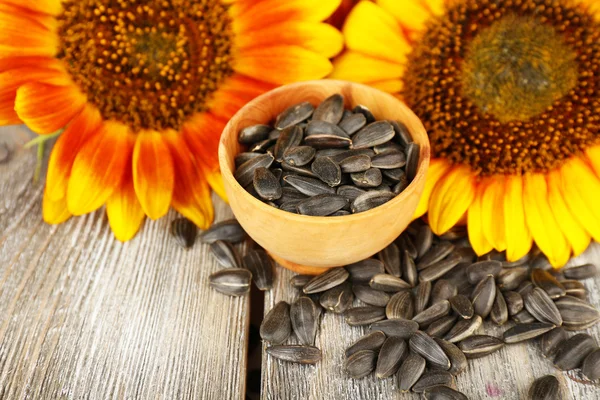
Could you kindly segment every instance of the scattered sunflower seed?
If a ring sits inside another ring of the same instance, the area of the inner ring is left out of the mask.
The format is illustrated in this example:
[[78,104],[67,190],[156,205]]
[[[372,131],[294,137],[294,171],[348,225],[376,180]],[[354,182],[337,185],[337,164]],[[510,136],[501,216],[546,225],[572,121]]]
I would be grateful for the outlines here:
[[458,344],[459,348],[462,350],[466,357],[472,359],[486,356],[498,350],[504,346],[504,342],[500,339],[486,335],[474,335],[465,339]]
[[231,243],[222,240],[218,240],[210,244],[210,249],[216,261],[222,266],[226,268],[240,268],[244,265],[239,254],[235,248],[233,247]]
[[476,314],[473,318],[469,319],[462,319],[458,321],[446,335],[444,339],[452,343],[459,342],[475,334],[475,333],[479,328],[482,324],[482,317]]
[[226,241],[232,243],[237,243],[243,241],[247,236],[245,232],[236,219],[231,219],[214,224],[207,230],[203,232],[200,236],[201,241],[207,244],[211,244],[218,240]]
[[376,331],[381,331],[388,337],[398,337],[404,340],[408,340],[418,329],[418,324],[414,321],[410,320],[396,319],[390,319],[386,320],[382,320],[372,323],[370,330],[371,332]]
[[360,350],[347,358],[345,364],[344,368],[346,372],[351,378],[358,379],[365,377],[369,374],[375,369],[376,365],[377,354],[370,350]]
[[308,296],[302,296],[295,301],[290,307],[290,317],[293,329],[301,344],[308,345],[314,344],[315,336],[318,329],[318,320],[320,316],[320,313],[313,301]]
[[344,314],[345,320],[347,324],[353,326],[368,325],[381,320],[385,319],[385,308],[381,307],[367,306],[362,307],[356,307],[348,309]]
[[397,277],[391,275],[385,274],[377,274],[370,280],[369,284],[373,289],[380,290],[387,292],[396,292],[407,289],[411,287],[408,283]]
[[252,276],[251,272],[246,269],[238,268],[222,269],[214,273],[209,276],[209,284],[216,290],[224,294],[232,296],[241,296],[248,292],[249,293]]
[[464,319],[468,319],[472,318],[474,314],[474,310],[471,301],[464,295],[459,294],[449,299],[452,308],[460,317]]
[[492,309],[490,313],[490,318],[495,324],[500,326],[505,324],[508,320],[509,315],[507,305],[503,293],[497,289],[496,295]]
[[600,349],[596,349],[587,356],[584,360],[582,366],[582,373],[590,380],[594,381],[600,378]]
[[[405,340],[401,338],[392,336],[393,337],[386,338],[380,351],[376,367],[376,374],[377,378],[382,379],[392,376],[397,372],[403,360],[406,356],[408,352],[408,347]],[[379,332],[380,331],[376,331],[372,333]]]
[[417,264],[417,269],[420,271],[442,260],[447,256],[453,251],[455,247],[451,242],[447,241],[442,241],[430,248],[419,260]]
[[433,337],[437,337],[441,338],[445,336],[455,324],[457,320],[457,316],[453,315],[448,315],[437,320],[431,323],[425,331],[429,336]]
[[575,369],[580,367],[587,356],[592,352],[598,348],[598,347],[594,339],[589,334],[576,334],[559,345],[554,361],[555,366],[564,371]]
[[359,283],[368,283],[373,277],[375,275],[384,273],[384,266],[382,262],[374,258],[370,258],[348,265],[344,268],[349,272],[349,278],[352,282]]
[[529,390],[528,395],[528,400],[563,400],[564,398],[563,389],[561,384],[557,378],[553,375],[546,375],[546,376],[536,379],[532,384]]
[[272,344],[282,344],[290,335],[292,330],[290,316],[290,307],[288,303],[284,301],[280,301],[265,316],[260,326],[260,335],[262,339],[271,343]]
[[273,286],[273,267],[274,269],[273,261],[265,251],[261,249],[255,249],[253,250],[249,250],[243,259],[243,263],[246,268],[251,271],[254,282],[259,289],[263,291],[268,290]]
[[598,271],[596,266],[592,264],[586,264],[578,266],[564,269],[563,272],[565,277],[569,279],[574,279],[581,280],[591,278],[597,275]]
[[440,338],[434,337],[435,342],[442,348],[448,357],[451,363],[451,368],[447,371],[456,376],[463,372],[467,367],[467,359],[464,353],[454,344]]
[[433,284],[431,296],[431,304],[435,304],[440,302],[444,300],[448,300],[453,297],[458,293],[456,286],[451,282],[445,279],[439,279]]
[[567,340],[569,336],[568,332],[562,327],[556,327],[543,335],[541,339],[540,344],[542,354],[546,357],[550,357],[554,356],[560,344]]
[[548,271],[536,268],[531,272],[531,282],[536,286],[544,290],[552,299],[556,299],[561,297],[565,295],[566,291],[560,282],[551,274]]
[[414,315],[414,305],[412,293],[409,291],[402,291],[393,295],[389,300],[386,307],[386,317],[389,319],[412,319]]
[[362,284],[353,284],[352,287],[355,297],[366,304],[378,307],[386,307],[390,300],[390,295],[385,292],[371,288],[370,286]]
[[446,371],[442,370],[435,370],[431,371],[425,372],[412,388],[412,391],[416,393],[421,393],[428,389],[432,388],[436,386],[446,386],[455,389],[455,383],[454,376],[450,373]]
[[448,300],[443,300],[422,311],[413,317],[412,320],[418,323],[421,328],[425,328],[432,322],[449,314],[450,310],[450,304]]
[[419,355],[412,352],[411,351],[402,363],[397,373],[398,381],[398,387],[402,393],[410,391],[413,386],[420,378],[425,371],[426,361],[424,358]]
[[323,292],[336,286],[339,285],[347,280],[350,274],[343,268],[332,268],[321,274],[314,277],[303,287],[303,293],[308,294]]
[[424,400],[468,400],[468,397],[462,393],[454,389],[447,386],[442,385],[438,385],[425,389],[422,394]]
[[524,300],[525,307],[534,318],[541,322],[546,322],[558,326],[562,325],[562,318],[558,309],[546,292],[538,287],[535,287]]
[[321,350],[314,346],[294,345],[274,345],[266,349],[267,353],[273,357],[285,361],[304,364],[314,364],[318,362],[322,359],[322,355]]
[[359,351],[366,350],[370,350],[375,352],[379,352],[379,350],[387,339],[384,333],[380,331],[374,331],[362,337],[345,350],[345,357],[349,357],[353,354]]
[[492,309],[496,295],[496,284],[493,275],[489,275],[479,282],[473,291],[472,303],[475,313],[481,316],[482,318],[486,318],[490,313]]
[[528,340],[537,337],[546,333],[555,328],[555,326],[549,323],[537,322],[533,322],[535,323],[518,324],[504,332],[504,343],[516,343]]
[[197,236],[197,228],[195,224],[186,218],[178,218],[173,220],[171,224],[171,233],[174,237],[177,243],[182,247],[187,249],[191,248],[194,244]]
[[425,333],[421,331],[417,331],[409,340],[409,346],[412,351],[420,355],[434,367],[445,370],[447,370],[451,367],[450,361],[442,349],[435,341],[435,340]]
[[415,313],[418,314],[422,312],[426,307],[429,302],[430,297],[432,288],[432,284],[429,280],[425,282],[421,282],[417,285],[415,293]]
[[578,298],[571,296],[565,296],[555,301],[555,305],[559,311],[563,321],[563,326],[568,330],[579,330],[586,329],[596,324],[600,319],[600,312],[593,306],[587,302]]
[[493,275],[491,276],[497,277],[502,269],[502,264],[500,261],[490,260],[480,261],[470,265],[467,269],[467,275],[468,279],[471,284],[476,284],[488,275]]
[[507,307],[509,315],[513,316],[523,310],[524,305],[522,296],[518,293],[513,291],[507,291],[503,293],[504,297]]
[[347,309],[351,307],[354,297],[352,289],[352,285],[348,282],[345,282],[322,293],[319,300],[322,307],[328,310],[338,314],[344,313]]

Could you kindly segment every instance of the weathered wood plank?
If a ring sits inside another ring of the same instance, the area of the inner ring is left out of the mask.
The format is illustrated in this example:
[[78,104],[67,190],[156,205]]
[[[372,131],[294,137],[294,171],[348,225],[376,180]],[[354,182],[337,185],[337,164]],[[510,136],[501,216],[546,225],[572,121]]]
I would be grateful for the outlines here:
[[[111,399],[138,398],[167,399],[182,398],[231,399],[244,397],[246,360],[249,320],[249,297],[229,298],[208,288],[208,275],[219,268],[208,253],[208,248],[197,243],[192,250],[186,251],[177,246],[168,232],[169,222],[176,216],[173,212],[159,221],[148,221],[135,239],[124,244],[114,240],[103,212],[72,219],[61,226],[47,226],[41,219],[42,184],[33,184],[31,179],[35,164],[35,150],[22,150],[22,144],[30,138],[24,128],[10,128],[0,131],[0,142],[7,142],[13,151],[9,162],[0,165],[0,399]],[[231,217],[231,211],[222,201],[215,199],[218,219]]]
[[[321,329],[317,334],[316,345],[323,351],[323,361],[314,366],[307,366],[282,362],[268,356],[263,350],[262,398],[270,400],[285,399],[351,400],[356,399],[415,399],[419,397],[415,394],[400,394],[397,388],[395,379],[377,380],[373,374],[360,380],[349,379],[343,371],[344,351],[349,345],[366,333],[366,328],[348,326],[341,316],[326,312],[321,322]],[[529,387],[535,378],[548,374],[555,374],[566,382],[570,391],[570,400],[588,400],[600,398],[600,386],[588,383],[578,383],[586,380],[577,372],[564,373],[553,367],[551,361],[543,357],[535,340],[530,343],[511,345],[488,357],[469,361],[468,370],[457,378],[458,388],[472,400],[496,398],[506,400],[526,399]],[[288,282],[294,274],[279,267],[274,289],[267,293],[265,300],[265,312],[271,309],[276,302],[283,300],[291,302],[297,298],[299,291],[291,287]],[[593,262],[600,266],[600,245],[594,244],[587,252],[572,263]],[[596,307],[600,307],[600,278],[586,281],[586,285],[591,293],[590,300]],[[507,328],[499,328],[490,323],[481,328],[481,332],[486,331],[498,336]],[[600,341],[600,325],[586,331]]]

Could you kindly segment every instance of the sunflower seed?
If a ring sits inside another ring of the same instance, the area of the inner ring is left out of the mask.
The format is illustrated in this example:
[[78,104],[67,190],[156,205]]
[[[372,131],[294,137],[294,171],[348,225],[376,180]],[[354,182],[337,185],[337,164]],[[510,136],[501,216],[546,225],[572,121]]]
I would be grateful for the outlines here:
[[397,151],[390,151],[385,153],[379,154],[371,159],[371,165],[376,168],[385,169],[395,169],[403,167],[406,163],[406,158],[403,152]]
[[408,144],[413,142],[413,140],[409,130],[403,122],[399,121],[389,121],[393,127],[395,132],[395,141],[399,143],[401,146],[406,147]]
[[561,327],[557,327],[546,333],[542,337],[540,342],[541,352],[545,357],[549,357],[554,356],[560,344],[568,339],[569,335],[565,329]]
[[435,282],[432,288],[431,299],[431,304],[435,304],[439,302],[444,300],[448,300],[457,294],[457,289],[455,285],[449,281],[444,279],[440,279]]
[[406,282],[399,278],[391,275],[385,274],[377,274],[370,280],[369,285],[372,289],[381,290],[387,292],[397,292],[403,290],[410,289],[410,285]]
[[217,262],[222,266],[226,268],[240,268],[244,265],[238,253],[234,248],[231,243],[222,240],[218,240],[210,244],[210,249],[212,254]]
[[308,296],[301,296],[290,306],[290,317],[293,329],[300,343],[306,345],[310,345],[314,344],[315,336],[318,329],[318,320],[320,312],[314,302]]
[[367,285],[358,284],[354,284],[352,287],[355,297],[359,300],[369,305],[380,307],[386,307],[391,297],[386,293],[382,291],[376,290]]
[[534,288],[535,287],[531,281],[523,281],[516,290],[516,292],[520,294],[523,298],[526,298],[531,292]]
[[414,244],[415,244],[417,252],[417,258],[421,258],[431,249],[433,241],[433,233],[428,225],[422,225],[418,230]]
[[532,384],[528,392],[528,400],[561,400],[565,399],[564,394],[564,390],[560,382],[555,376],[551,375],[547,375],[542,377],[535,380]]
[[582,373],[590,380],[594,381],[600,378],[600,349],[597,349],[588,355],[584,360],[582,366]]
[[191,248],[194,244],[197,236],[197,228],[195,224],[186,218],[177,218],[171,222],[171,233],[175,239],[178,244],[182,247],[187,249]]
[[443,278],[453,283],[457,288],[459,294],[471,295],[473,287],[468,281],[466,274],[466,270],[470,264],[468,263],[461,263],[458,265],[443,276]]
[[401,152],[404,156],[404,147],[394,142],[390,141],[373,147],[374,152],[378,155],[383,154],[390,152]]
[[420,155],[420,145],[415,143],[409,143],[406,148],[406,164],[405,171],[408,181],[411,182],[415,177],[417,173],[419,163]]
[[589,334],[576,334],[560,344],[557,350],[557,353],[554,359],[554,365],[558,368],[564,371],[575,369],[580,367],[587,356],[598,348],[598,347],[594,339]]
[[239,131],[238,140],[241,144],[245,144],[247,145],[267,139],[270,132],[271,132],[272,128],[267,125],[262,125],[260,124],[247,127]]
[[405,174],[404,170],[400,168],[396,169],[386,169],[382,170],[382,173],[385,178],[396,184],[392,190],[397,194],[403,190],[395,191],[394,189],[397,185],[404,188],[408,185],[408,181]]
[[414,315],[414,305],[412,293],[409,291],[403,291],[397,293],[392,296],[387,304],[386,309],[386,315],[388,319],[412,319]]
[[411,351],[402,363],[397,373],[398,381],[398,388],[403,392],[408,392],[419,379],[425,371],[426,361],[424,358],[419,355],[412,352]]
[[382,182],[382,178],[381,171],[376,168],[370,168],[364,172],[352,173],[350,176],[354,184],[359,187],[364,188],[373,188],[379,186]]
[[355,379],[359,379],[364,377],[371,373],[375,368],[376,364],[377,354],[370,350],[362,350],[353,354],[347,358],[345,363],[344,368],[346,372],[351,378]]
[[230,220],[227,220],[214,224],[207,230],[200,234],[200,238],[203,243],[210,244],[218,240],[226,241],[232,243],[237,243],[243,241],[247,237],[246,233],[235,218]]
[[385,317],[385,308],[381,307],[367,306],[362,307],[356,307],[348,309],[344,314],[345,320],[348,325],[355,326],[366,325],[371,324],[375,322],[383,320]]
[[269,200],[275,200],[281,198],[283,191],[278,179],[275,176],[268,168],[260,167],[255,169],[254,173],[253,182],[254,188],[256,192],[262,199]]
[[504,343],[516,343],[528,340],[537,337],[546,333],[555,328],[553,324],[541,322],[532,322],[534,323],[518,324],[504,332]]
[[388,337],[398,337],[404,340],[408,340],[418,329],[418,324],[414,321],[410,320],[396,319],[390,319],[386,320],[381,320],[373,323],[369,329],[370,332],[377,331],[381,331]]
[[341,161],[336,158],[337,157],[347,153],[352,150],[350,150],[341,148],[332,148],[328,149],[321,149],[317,150],[315,154],[315,158],[320,157],[329,157],[333,160],[337,162]]
[[412,388],[412,391],[416,393],[421,393],[427,389],[432,388],[436,386],[445,386],[455,388],[455,383],[454,376],[450,373],[446,371],[442,370],[436,370],[425,372]]
[[344,268],[349,272],[350,276],[349,278],[352,282],[361,283],[367,283],[371,280],[374,275],[384,273],[384,266],[382,262],[374,258],[370,258],[348,265]]
[[473,335],[461,341],[458,346],[463,352],[467,358],[472,359],[486,356],[498,350],[504,346],[504,342],[498,338],[486,335]]
[[322,307],[337,314],[344,313],[347,309],[351,307],[354,297],[352,289],[352,286],[348,281],[341,284],[328,290],[321,294],[320,299],[320,303]]
[[268,153],[272,154],[272,152],[268,151],[272,147],[275,142],[276,141],[268,137],[268,139],[258,142],[255,143],[249,147],[250,152],[261,153]]
[[437,320],[431,323],[425,332],[432,337],[437,337],[441,338],[445,336],[456,323],[457,317],[453,315],[448,315]]
[[525,309],[524,309],[512,316],[512,319],[517,323],[530,323],[538,321]]
[[509,315],[512,316],[516,314],[522,310],[524,306],[522,297],[519,293],[512,291],[503,292]]
[[[375,154],[373,150],[369,148],[364,149],[337,149],[338,153],[328,156],[330,158],[336,163],[340,163],[348,158],[361,155],[365,155],[370,158],[374,156]],[[317,153],[317,157],[320,157],[319,153]]]
[[296,147],[291,147],[286,150],[283,156],[283,161],[290,165],[297,166],[304,166],[310,163],[314,159],[316,151],[315,149],[309,146],[294,146]]
[[260,326],[260,337],[264,340],[269,342],[272,344],[281,344],[288,338],[291,333],[290,307],[288,303],[284,301],[280,301],[266,314]]
[[355,342],[349,347],[345,351],[345,356],[348,357],[357,352],[363,350],[370,350],[375,352],[379,352],[386,339],[386,335],[380,331],[375,331],[363,336]]
[[271,154],[263,154],[263,155],[250,159],[237,168],[234,174],[235,178],[241,186],[245,187],[251,183],[252,183],[254,177],[254,173],[257,168],[262,167],[266,168],[270,167],[274,159]]
[[556,299],[565,295],[566,291],[559,281],[547,271],[537,268],[531,272],[531,280],[534,285],[544,290],[552,299]]
[[558,326],[562,325],[562,318],[558,309],[546,292],[538,287],[535,287],[524,300],[525,307],[534,318],[541,322],[546,322]]
[[[382,191],[368,191],[356,197],[352,203],[352,212],[357,213],[364,212],[377,207],[381,205],[386,203],[391,200],[396,196],[394,193]],[[400,271],[398,268],[398,274]]]
[[357,113],[359,114],[353,114],[347,117],[343,118],[338,125],[341,128],[349,135],[352,135],[357,132],[365,126],[367,122],[366,118],[363,114]]
[[419,313],[412,318],[413,321],[417,322],[422,329],[427,327],[432,322],[449,314],[450,310],[450,303],[446,300],[444,300],[436,304],[435,304]]
[[340,166],[329,158],[325,157],[318,157],[311,165],[311,169],[316,176],[331,187],[339,185],[341,182],[341,171]]
[[248,292],[249,293],[252,276],[251,272],[246,269],[240,268],[231,268],[218,271],[209,276],[209,283],[212,288],[224,294],[232,296],[241,296]]
[[456,376],[463,372],[467,367],[468,363],[466,358],[464,354],[456,345],[445,340],[434,337],[435,342],[442,348],[448,357],[451,363],[451,368],[447,371]]
[[350,274],[343,268],[332,268],[321,274],[314,277],[303,287],[303,293],[308,294],[323,292],[341,284],[347,280]]
[[337,194],[346,198],[350,201],[352,202],[359,196],[365,193],[367,193],[365,190],[358,188],[354,186],[346,185],[342,185],[337,188],[336,192]]
[[420,282],[416,288],[415,295],[415,313],[418,314],[422,312],[426,307],[429,302],[430,297],[431,293],[432,285],[430,281],[425,282]]
[[367,155],[356,155],[346,158],[340,162],[341,171],[345,173],[356,173],[365,171],[371,168],[371,158]]
[[422,281],[435,280],[447,273],[461,262],[461,256],[456,253],[449,255],[448,257],[429,266],[420,272],[419,276],[419,280]]
[[555,301],[555,305],[559,311],[563,321],[563,326],[568,330],[577,330],[586,329],[596,324],[600,319],[600,312],[592,305],[585,301],[572,296],[565,296]]
[[528,267],[515,267],[513,268],[503,269],[500,273],[497,278],[497,283],[498,287],[502,290],[513,290],[517,289],[522,282],[528,277],[529,271]]
[[412,351],[420,355],[434,367],[446,370],[450,369],[450,362],[447,356],[439,345],[427,334],[421,331],[417,331],[409,340],[409,346]]
[[263,154],[259,153],[251,152],[242,152],[235,156],[234,162],[235,164],[235,168],[238,169],[242,164],[251,159],[259,157]]
[[294,188],[299,192],[304,195],[309,196],[316,196],[320,194],[335,194],[335,189],[318,179],[302,176],[292,175],[288,175],[283,178],[283,180]]
[[442,260],[447,256],[453,251],[455,247],[451,242],[446,241],[442,241],[437,244],[429,249],[419,260],[417,264],[417,269],[420,271],[427,268],[436,263]]
[[320,194],[302,201],[297,205],[297,209],[300,214],[312,216],[326,216],[332,214],[348,205],[348,200],[344,197],[332,194]]
[[303,176],[314,178],[316,178],[316,175],[308,168],[291,165],[285,162],[284,161],[281,165],[282,169],[285,171],[283,175],[284,180],[286,179],[284,178],[290,174],[286,174],[286,172],[292,173]]
[[483,318],[487,317],[491,311],[496,295],[496,287],[493,275],[489,275],[480,281],[475,288],[473,292],[472,300],[474,311]]
[[406,281],[413,287],[417,284],[418,280],[418,273],[413,259],[410,255],[408,251],[405,250],[403,253],[401,267],[401,275],[404,279]]
[[330,123],[325,121],[315,120],[311,120],[307,125],[305,133],[307,137],[315,135],[326,135],[335,136],[343,138],[349,139],[350,137],[346,132],[335,124]]
[[334,124],[338,124],[341,120],[343,116],[344,112],[344,99],[342,95],[338,94],[334,94],[321,102],[314,111],[312,117],[313,121],[318,120],[325,121]]
[[408,347],[405,341],[401,338],[392,336],[386,339],[381,348],[377,362],[376,369],[376,374],[377,378],[382,379],[392,376],[397,372],[403,360],[406,356],[408,352]]
[[260,290],[264,291],[272,288],[273,282],[273,267],[274,269],[273,261],[265,251],[261,249],[255,249],[253,250],[249,250],[243,258],[243,263],[246,268],[251,271],[253,277],[253,281]]
[[275,144],[274,153],[275,160],[282,163],[285,152],[289,149],[293,147],[299,146],[302,141],[303,137],[303,132],[301,128],[297,126],[292,126],[284,129],[281,133]]
[[428,400],[468,400],[468,397],[462,393],[452,388],[442,385],[438,385],[425,389],[422,394],[423,399]]
[[569,279],[574,279],[581,280],[591,278],[597,275],[597,269],[595,265],[591,264],[586,264],[578,266],[569,268],[563,270],[565,277]]
[[467,275],[468,279],[471,284],[477,284],[480,280],[484,278],[488,275],[498,276],[502,269],[502,264],[500,261],[490,260],[485,261],[480,261],[473,264],[468,267],[467,271]]
[[584,300],[587,298],[587,290],[582,282],[575,280],[561,280],[560,282],[566,290],[566,294]]
[[330,149],[334,148],[339,149],[344,149],[349,147],[352,143],[351,139],[344,137],[334,135],[318,134],[312,134],[314,135],[307,136],[304,141],[305,144],[311,146],[316,149]]
[[495,324],[500,326],[505,324],[508,320],[508,310],[506,302],[504,296],[501,291],[497,290],[496,295],[492,309],[490,313],[490,318]]
[[468,319],[472,318],[474,314],[474,310],[471,301],[464,295],[457,295],[450,298],[449,301],[452,308],[460,317],[464,319]]
[[363,105],[358,105],[353,108],[352,112],[354,113],[358,113],[362,114],[366,119],[366,122],[370,124],[371,123],[375,121],[375,117],[367,107]]
[[322,359],[322,355],[321,350],[314,346],[292,345],[276,345],[267,348],[266,352],[273,357],[285,361],[304,364],[314,364]]
[[278,129],[272,129],[268,135],[268,139],[275,141],[281,136],[282,131]]
[[290,107],[277,116],[275,123],[275,128],[281,130],[291,126],[295,125],[304,121],[311,117],[314,111],[314,106],[308,102],[304,102]]
[[378,253],[378,257],[380,261],[384,264],[385,271],[389,274],[401,278],[400,263],[400,252],[397,246],[393,243],[392,243],[386,247]]
[[368,148],[388,142],[394,137],[394,131],[392,125],[386,121],[380,121],[371,123],[363,128],[355,134],[352,139],[352,147],[355,149]]
[[290,280],[290,284],[294,287],[300,289],[305,286],[308,282],[314,278],[314,276],[312,275],[294,275]]
[[463,319],[459,320],[456,324],[446,335],[444,339],[452,343],[459,342],[475,334],[475,333],[479,328],[482,324],[482,317],[476,314],[473,318],[469,319]]

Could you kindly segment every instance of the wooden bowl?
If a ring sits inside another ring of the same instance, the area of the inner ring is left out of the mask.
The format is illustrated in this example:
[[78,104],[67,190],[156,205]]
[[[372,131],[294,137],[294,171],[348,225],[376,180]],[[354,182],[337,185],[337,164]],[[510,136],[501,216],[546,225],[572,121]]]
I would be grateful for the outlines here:
[[[324,272],[326,268],[342,266],[370,257],[394,241],[410,222],[425,185],[425,177],[430,158],[430,146],[427,134],[419,118],[404,104],[394,96],[364,85],[336,80],[320,80],[292,84],[275,89],[258,97],[246,105],[229,121],[221,136],[219,150],[219,160],[225,189],[233,212],[241,225],[255,242],[267,250],[278,263],[297,272],[315,274]],[[383,205],[362,213],[336,217],[319,217],[299,215],[274,208],[256,199],[237,183],[233,175],[234,157],[243,149],[237,140],[239,131],[245,127],[257,124],[267,124],[288,107],[307,100],[315,105],[336,92],[344,96],[347,109],[362,104],[369,108],[377,119],[401,120],[409,129],[415,142],[421,146],[417,176],[402,193]]]

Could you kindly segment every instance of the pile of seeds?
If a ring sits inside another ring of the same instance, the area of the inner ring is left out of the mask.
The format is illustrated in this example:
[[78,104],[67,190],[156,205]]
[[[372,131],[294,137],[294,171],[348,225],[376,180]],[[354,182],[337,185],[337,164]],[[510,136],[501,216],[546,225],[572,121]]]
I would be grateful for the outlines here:
[[338,93],[324,100],[317,108],[307,102],[290,107],[279,115],[273,125],[255,125],[240,130],[238,139],[241,144],[248,146],[248,151],[238,154],[235,159],[236,170],[234,175],[237,181],[252,195],[272,206],[290,212],[315,216],[341,216],[365,211],[386,203],[404,190],[416,175],[419,158],[420,146],[414,142],[407,127],[400,121],[376,121],[371,112],[364,106],[356,106],[352,111],[344,109],[344,98]]

